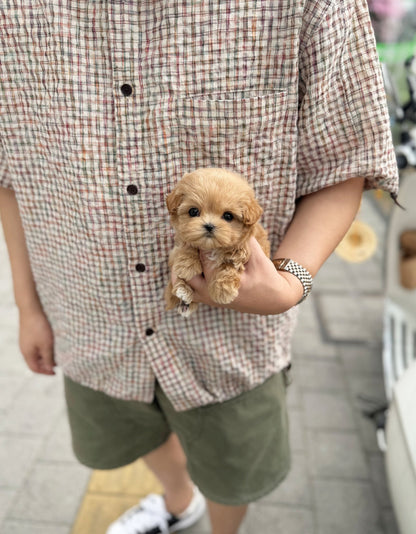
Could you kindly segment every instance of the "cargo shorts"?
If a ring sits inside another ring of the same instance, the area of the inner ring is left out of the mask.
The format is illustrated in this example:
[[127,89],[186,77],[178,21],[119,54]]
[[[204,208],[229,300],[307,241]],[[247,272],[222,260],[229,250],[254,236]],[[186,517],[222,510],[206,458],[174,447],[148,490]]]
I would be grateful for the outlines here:
[[187,458],[188,472],[205,497],[215,502],[227,505],[243,505],[254,501],[271,492],[286,476],[290,468],[289,434],[286,401],[287,373],[283,371],[272,376],[262,384],[227,401],[179,412],[175,411],[157,381],[153,403],[117,399],[79,384],[64,376],[65,393],[73,447],[76,456],[82,464],[95,469],[110,469],[124,466],[154,450],[165,442],[173,431],[177,434]]

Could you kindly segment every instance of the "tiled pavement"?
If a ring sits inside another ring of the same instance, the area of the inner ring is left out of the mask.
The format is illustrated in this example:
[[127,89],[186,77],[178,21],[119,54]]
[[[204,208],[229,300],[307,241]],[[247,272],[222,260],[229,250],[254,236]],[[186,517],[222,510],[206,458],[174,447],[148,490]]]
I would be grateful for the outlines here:
[[[383,457],[377,446],[373,424],[362,415],[361,410],[383,402],[384,396],[381,355],[383,288],[382,262],[386,220],[373,193],[365,193],[358,219],[372,226],[378,237],[378,247],[375,255],[365,263],[351,265],[333,254],[317,277],[312,295],[302,306],[299,324],[294,341],[293,382],[289,389],[289,402],[293,465],[287,480],[271,494],[252,506],[241,530],[242,534],[398,534],[386,485]],[[17,335],[17,311],[13,304],[10,275],[4,242],[0,240],[0,534],[101,534],[112,517],[149,489],[158,489],[156,483],[140,462],[123,471],[106,473],[92,471],[79,465],[72,454],[63,398],[61,375],[52,378],[32,374],[26,369],[18,350]],[[206,516],[197,526],[188,530],[188,534],[206,534],[210,531]]]

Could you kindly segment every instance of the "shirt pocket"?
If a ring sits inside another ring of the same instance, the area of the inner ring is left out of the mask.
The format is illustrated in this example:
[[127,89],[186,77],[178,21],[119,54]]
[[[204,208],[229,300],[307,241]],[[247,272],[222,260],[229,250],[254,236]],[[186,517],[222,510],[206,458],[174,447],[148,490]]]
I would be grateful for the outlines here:
[[282,154],[282,139],[285,131],[287,108],[287,94],[284,90],[265,94],[254,93],[229,93],[225,94],[217,93],[187,97],[177,97],[174,103],[174,119],[171,124],[172,138],[178,145],[174,148],[181,157],[184,170],[202,167],[217,167],[226,168],[241,173],[252,185],[260,202],[267,201],[268,189],[273,178],[280,174]]

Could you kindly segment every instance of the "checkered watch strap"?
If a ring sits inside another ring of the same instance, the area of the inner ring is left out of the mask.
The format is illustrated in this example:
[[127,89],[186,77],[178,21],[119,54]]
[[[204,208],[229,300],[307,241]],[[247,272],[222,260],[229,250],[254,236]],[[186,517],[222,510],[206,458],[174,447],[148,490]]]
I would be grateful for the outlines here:
[[272,261],[277,270],[286,271],[296,276],[301,282],[303,286],[304,290],[303,295],[301,299],[297,304],[303,302],[312,290],[313,280],[311,274],[303,267],[298,263],[291,259],[283,258],[273,259]]

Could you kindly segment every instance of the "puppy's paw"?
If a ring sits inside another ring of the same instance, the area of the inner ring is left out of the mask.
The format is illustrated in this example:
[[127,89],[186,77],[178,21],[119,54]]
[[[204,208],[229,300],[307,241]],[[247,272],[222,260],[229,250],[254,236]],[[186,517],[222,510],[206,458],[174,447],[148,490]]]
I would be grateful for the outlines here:
[[240,284],[241,273],[231,265],[223,265],[222,268],[217,271],[211,281],[208,287],[208,291],[211,298],[218,304],[230,304],[238,295]]
[[185,280],[189,280],[202,272],[202,266],[199,260],[199,256],[195,258],[196,257],[190,256],[182,256],[180,263],[178,260],[175,264],[174,268],[176,276],[181,279]]
[[174,309],[179,305],[180,301],[173,293],[172,283],[171,285],[170,281],[168,285],[166,288],[164,296],[165,300],[165,308],[166,310],[170,310]]
[[173,292],[179,300],[186,304],[191,304],[192,302],[193,295],[193,291],[191,287],[187,285],[184,281],[180,280],[179,279],[173,288]]
[[189,304],[182,301],[181,301],[177,309],[178,313],[182,316],[184,317],[188,317],[197,309],[198,305],[197,303],[189,303]]
[[216,282],[216,283],[210,285],[209,290],[209,294],[213,301],[219,304],[228,304],[232,302],[238,295],[239,289],[239,280],[238,280],[231,284],[230,283],[224,284]]

